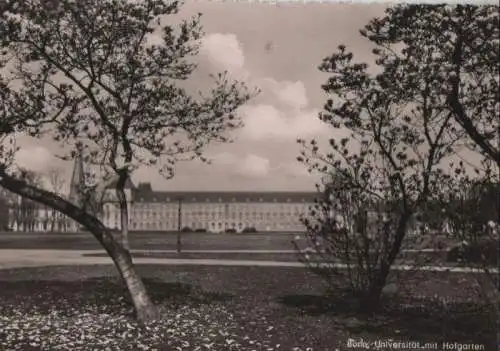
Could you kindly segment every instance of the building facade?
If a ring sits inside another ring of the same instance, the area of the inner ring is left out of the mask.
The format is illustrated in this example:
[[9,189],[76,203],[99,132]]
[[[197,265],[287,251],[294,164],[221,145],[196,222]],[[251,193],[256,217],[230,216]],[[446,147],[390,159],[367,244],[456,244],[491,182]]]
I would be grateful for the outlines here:
[[[251,229],[261,232],[265,231],[284,232],[300,232],[305,230],[300,220],[301,216],[307,213],[309,206],[313,204],[315,193],[299,192],[165,192],[153,191],[146,193],[130,188],[125,190],[128,198],[129,231],[175,231],[179,230],[198,231],[218,233],[229,231],[240,232]],[[78,227],[75,222],[58,212],[39,204],[32,203],[27,210],[20,212],[14,209],[10,210],[10,229],[14,231],[45,232],[70,232],[79,231]],[[120,207],[112,188],[107,191],[101,214],[98,216],[105,226],[113,230],[121,230]]]
[[[129,226],[131,230],[146,231],[173,231],[185,228],[194,231],[221,232],[230,231],[241,232],[247,229],[254,229],[258,231],[275,231],[298,232],[305,230],[299,218],[308,212],[309,208],[314,202],[315,192],[196,192],[192,191],[178,192],[163,192],[153,191],[149,184],[140,184],[138,188],[131,190],[132,200],[131,213]],[[110,225],[112,220],[108,222],[105,217],[103,222]],[[120,216],[116,214],[117,207],[115,204],[115,216]]]
[[[300,232],[306,230],[300,221],[301,216],[307,213],[318,193],[314,192],[231,192],[218,191],[204,192],[195,191],[173,192],[154,191],[149,183],[142,183],[136,186],[129,179],[124,187],[128,205],[128,223],[130,231],[175,231],[179,230],[200,231],[219,233],[228,231],[241,232],[245,230],[284,232]],[[73,232],[82,230],[77,223],[56,211],[31,201],[15,196],[9,212],[9,229],[14,231],[57,232]],[[96,214],[105,226],[113,230],[121,230],[120,209],[114,186],[110,185],[105,191],[102,205]],[[84,180],[84,167],[81,157],[76,158],[67,199],[78,207],[82,205],[81,189],[80,185]]]

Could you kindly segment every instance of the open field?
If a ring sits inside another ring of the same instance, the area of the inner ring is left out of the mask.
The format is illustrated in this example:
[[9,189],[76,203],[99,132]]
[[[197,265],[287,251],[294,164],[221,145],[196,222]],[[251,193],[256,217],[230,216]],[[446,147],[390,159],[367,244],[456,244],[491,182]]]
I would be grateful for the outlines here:
[[383,309],[374,316],[363,316],[357,313],[355,305],[348,297],[341,295],[342,287],[327,299],[322,281],[304,269],[296,268],[192,266],[137,266],[156,302],[160,305],[163,319],[145,328],[140,329],[131,318],[131,306],[112,266],[65,266],[0,270],[0,350],[106,350],[204,350],[312,350],[316,351],[357,350],[346,346],[348,338],[369,341],[393,339],[435,344],[434,350],[441,350],[441,342],[478,344],[484,346],[483,350],[496,350],[495,323],[486,307],[480,304],[478,287],[471,275],[421,272],[398,278],[401,283],[398,295],[387,299]]
[[[182,250],[294,250],[291,241],[297,237],[304,238],[304,234],[270,233],[252,233],[238,234],[222,233],[218,234],[210,233],[182,233]],[[102,248],[95,238],[89,233],[26,233],[2,232],[0,236],[0,249],[63,249],[86,250],[94,250]],[[131,232],[130,237],[130,244],[132,249],[141,250],[176,250],[177,233],[169,232]],[[115,238],[120,239],[117,233]]]
[[[292,250],[291,240],[295,238],[295,234],[222,234],[200,233],[182,233],[182,248],[188,250],[202,249],[206,250],[217,249],[238,250],[249,249],[256,250]],[[37,233],[0,233],[0,249],[67,249],[90,250],[101,249],[100,243],[89,233],[69,233],[65,234]],[[133,232],[130,236],[130,244],[132,249],[151,250],[167,250],[176,248],[176,234],[170,233],[139,233]]]

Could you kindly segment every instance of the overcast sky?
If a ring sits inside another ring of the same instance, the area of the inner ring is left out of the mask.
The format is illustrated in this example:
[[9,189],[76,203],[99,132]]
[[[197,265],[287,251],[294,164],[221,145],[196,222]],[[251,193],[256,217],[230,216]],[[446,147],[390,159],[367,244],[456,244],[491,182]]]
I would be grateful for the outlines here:
[[[316,179],[307,173],[304,167],[295,160],[300,150],[296,142],[296,137],[313,138],[327,138],[333,136],[333,130],[320,122],[317,115],[326,99],[320,87],[328,77],[317,69],[322,59],[332,53],[339,44],[344,43],[355,53],[359,60],[370,61],[370,48],[368,42],[359,35],[359,29],[373,17],[383,14],[384,6],[375,4],[288,4],[272,5],[255,3],[194,1],[184,5],[179,16],[188,17],[199,12],[203,14],[202,23],[206,33],[199,58],[200,63],[193,86],[205,86],[209,80],[209,74],[226,70],[233,76],[261,89],[261,95],[241,109],[245,127],[233,133],[234,143],[214,145],[207,149],[207,155],[214,161],[209,166],[198,161],[178,164],[175,177],[166,181],[153,169],[141,169],[133,177],[135,183],[149,181],[156,190],[313,190]],[[23,148],[18,155],[18,164],[39,171],[45,171],[51,167],[64,167],[69,178],[72,165],[53,158],[54,148],[48,142],[23,138],[21,144]]]

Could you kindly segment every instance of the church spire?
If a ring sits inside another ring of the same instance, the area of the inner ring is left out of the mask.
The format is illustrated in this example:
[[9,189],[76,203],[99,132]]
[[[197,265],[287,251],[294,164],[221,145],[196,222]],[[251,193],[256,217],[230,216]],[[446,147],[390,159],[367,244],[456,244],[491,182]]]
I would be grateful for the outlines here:
[[85,183],[84,174],[83,160],[82,153],[82,148],[79,144],[77,147],[77,153],[74,162],[74,166],[70,186],[69,201],[75,205],[80,207],[82,204],[82,187]]

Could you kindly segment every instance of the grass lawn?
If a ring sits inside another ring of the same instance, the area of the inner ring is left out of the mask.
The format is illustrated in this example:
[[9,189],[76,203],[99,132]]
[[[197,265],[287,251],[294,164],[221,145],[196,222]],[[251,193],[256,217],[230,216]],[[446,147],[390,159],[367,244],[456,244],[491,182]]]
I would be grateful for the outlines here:
[[[297,262],[299,261],[297,253],[249,253],[241,252],[237,253],[225,252],[216,253],[204,252],[182,252],[179,254],[175,252],[165,252],[145,251],[143,252],[133,252],[133,258],[163,258],[186,259],[244,260],[257,261]],[[431,253],[419,252],[402,253],[401,257],[396,260],[396,264],[416,264],[414,265],[430,264],[451,266],[466,265],[449,262],[446,262],[446,252]],[[106,253],[90,253],[82,255],[88,257],[107,257]],[[308,254],[310,262],[317,261],[322,261],[321,257],[312,253]]]
[[339,293],[329,298],[324,297],[324,286],[318,278],[302,268],[139,265],[138,269],[162,313],[162,320],[141,328],[134,322],[131,305],[113,266],[68,266],[0,270],[0,350],[213,350],[217,351],[234,350],[312,350],[316,351],[357,350],[347,347],[346,340],[350,338],[369,340],[394,339],[438,343],[436,349],[442,350],[440,342],[483,344],[485,350],[496,350],[496,326],[487,308],[480,304],[478,288],[472,275],[430,272],[398,273],[401,284],[398,295],[386,300],[384,308],[375,316],[364,316],[357,314],[352,301]]
[[[182,248],[188,250],[293,250],[292,240],[299,238],[298,242],[301,247],[309,246],[303,234],[267,233],[230,234],[226,233],[215,234],[211,233],[181,233]],[[95,238],[89,233],[32,233],[0,232],[0,249],[64,249],[93,250],[102,248]],[[157,232],[153,233],[130,232],[130,244],[132,249],[159,250],[175,250],[177,241],[176,233]],[[434,246],[426,242],[418,243],[413,243],[414,239],[409,239],[403,243],[403,248],[433,248]],[[456,244],[456,240],[442,239],[447,247]],[[115,234],[116,238],[120,241],[120,234]]]
[[[198,249],[209,250],[220,249],[231,250],[293,250],[291,240],[296,236],[292,234],[276,234],[272,233],[258,234],[223,234],[201,233],[182,233],[182,248],[194,250]],[[90,233],[62,233],[57,234],[43,233],[0,233],[0,249],[66,249],[89,250],[102,249],[102,247]],[[133,249],[160,250],[176,249],[177,241],[177,236],[170,233],[142,233],[132,232],[130,236],[130,244]],[[116,239],[121,240],[120,235],[115,234]]]

